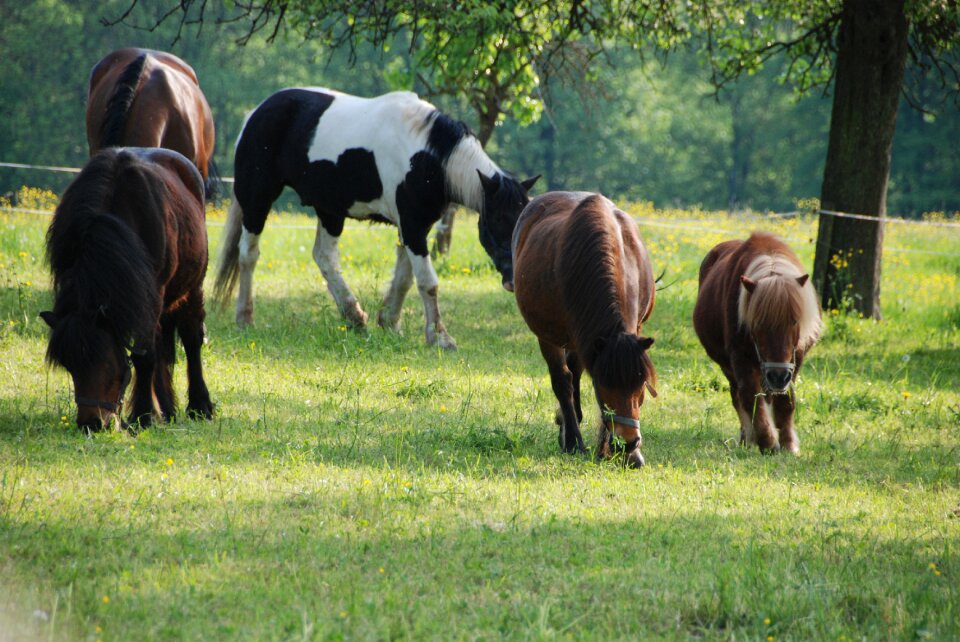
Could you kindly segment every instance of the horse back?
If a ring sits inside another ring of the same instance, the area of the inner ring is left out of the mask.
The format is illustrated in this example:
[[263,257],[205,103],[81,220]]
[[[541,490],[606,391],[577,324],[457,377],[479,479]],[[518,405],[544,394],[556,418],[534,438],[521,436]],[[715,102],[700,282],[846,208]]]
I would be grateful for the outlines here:
[[190,160],[176,151],[157,148],[119,148],[117,177],[113,199],[113,214],[125,221],[140,239],[156,270],[157,283],[167,311],[175,310],[190,292],[201,287],[207,264],[207,239],[205,219],[203,182],[198,170]]
[[[91,154],[111,144],[138,147],[162,147],[179,152],[195,163],[204,178],[208,175],[208,164],[216,141],[212,112],[200,88],[196,74],[191,66],[174,54],[146,49],[127,48],[112,52],[95,65],[90,75],[86,118],[88,140]],[[120,106],[112,104],[113,97],[125,83],[132,96],[124,114],[110,114]],[[104,141],[104,124],[109,118],[123,123],[118,141]],[[143,55],[144,59],[138,78],[125,77],[129,66]]]
[[[521,214],[514,232],[513,245],[515,292],[521,313],[535,334],[555,345],[570,346],[574,340],[572,326],[580,322],[571,318],[583,312],[573,310],[576,292],[585,288],[604,288],[603,282],[583,283],[584,273],[605,262],[612,270],[611,274],[587,276],[586,280],[610,278],[626,328],[637,332],[653,310],[655,294],[654,276],[649,256],[630,217],[602,195],[582,192],[552,192],[537,197],[531,201]],[[613,252],[612,260],[602,261],[595,252]]]

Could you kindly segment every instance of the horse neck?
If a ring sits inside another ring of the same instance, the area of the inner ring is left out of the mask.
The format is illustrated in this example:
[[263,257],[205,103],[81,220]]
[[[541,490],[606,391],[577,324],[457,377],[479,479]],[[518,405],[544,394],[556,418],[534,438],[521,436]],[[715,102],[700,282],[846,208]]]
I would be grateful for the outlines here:
[[456,146],[444,166],[446,182],[451,201],[460,204],[477,212],[482,212],[484,198],[482,186],[478,174],[478,170],[488,176],[493,176],[502,173],[498,166],[487,156],[479,142],[473,135],[467,135]]
[[610,258],[619,256],[618,239],[603,225],[589,216],[575,214],[571,218],[561,250],[565,263],[562,292],[571,319],[578,349],[587,364],[591,364],[598,340],[603,339],[608,340],[627,331],[624,315],[622,272],[618,275],[616,261]]

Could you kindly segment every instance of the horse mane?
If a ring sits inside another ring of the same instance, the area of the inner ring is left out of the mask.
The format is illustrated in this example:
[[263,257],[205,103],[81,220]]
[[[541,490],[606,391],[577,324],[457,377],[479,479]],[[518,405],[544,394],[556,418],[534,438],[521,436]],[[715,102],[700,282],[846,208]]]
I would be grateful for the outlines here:
[[[71,368],[81,368],[96,351],[103,349],[104,333],[92,331],[94,326],[103,329],[115,341],[127,346],[138,338],[152,336],[160,298],[156,288],[155,268],[140,238],[126,223],[111,212],[116,185],[121,181],[136,184],[138,175],[147,181],[156,180],[145,172],[132,154],[112,149],[102,151],[93,157],[66,191],[56,210],[46,236],[46,259],[53,273],[54,313],[57,323],[52,333],[47,353],[47,360]],[[138,208],[144,217],[163,217],[160,189],[137,190],[144,197]]]
[[617,259],[621,253],[619,236],[611,232],[610,223],[613,219],[608,202],[604,197],[594,194],[581,201],[569,217],[559,250],[564,262],[561,289],[563,300],[571,318],[576,349],[584,365],[595,382],[605,387],[621,390],[636,390],[647,380],[656,385],[656,373],[639,337],[625,327],[621,305],[623,298],[623,287]]
[[818,340],[822,326],[816,294],[809,280],[802,286],[796,280],[804,274],[788,256],[777,253],[759,255],[751,261],[744,275],[756,283],[756,288],[749,294],[744,287],[740,287],[738,306],[739,323],[751,331],[755,328],[788,329],[795,323],[799,324],[799,337],[798,349],[805,350]]
[[481,213],[484,201],[482,186],[477,175],[477,169],[490,177],[504,174],[484,151],[480,142],[465,123],[457,121],[436,109],[427,116],[430,127],[426,149],[438,157],[444,169],[447,192],[452,200]]
[[109,99],[104,120],[101,126],[101,147],[112,147],[121,145],[129,111],[136,95],[142,73],[149,53],[144,52],[126,66],[119,77],[113,94]]

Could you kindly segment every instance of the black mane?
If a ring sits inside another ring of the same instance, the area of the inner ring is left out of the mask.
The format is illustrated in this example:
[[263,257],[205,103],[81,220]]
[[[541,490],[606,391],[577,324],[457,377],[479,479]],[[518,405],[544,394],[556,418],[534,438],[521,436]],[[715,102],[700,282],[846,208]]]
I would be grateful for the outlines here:
[[122,142],[128,114],[135,97],[148,54],[144,53],[127,65],[118,79],[116,87],[108,103],[105,117],[101,127],[101,147],[111,147],[120,145]]
[[[121,205],[114,203],[116,176],[123,171],[124,177],[136,182],[134,172],[146,176],[137,166],[136,159],[132,154],[111,149],[97,154],[67,189],[55,213],[46,237],[46,257],[53,273],[54,308],[53,314],[57,321],[48,346],[47,360],[69,368],[87,363],[89,355],[103,349],[104,333],[123,346],[153,335],[156,316],[160,307],[153,264],[141,240],[128,225],[110,210]],[[150,210],[159,207],[155,191],[147,190],[140,210]],[[163,216],[162,212],[145,212],[143,216]]]

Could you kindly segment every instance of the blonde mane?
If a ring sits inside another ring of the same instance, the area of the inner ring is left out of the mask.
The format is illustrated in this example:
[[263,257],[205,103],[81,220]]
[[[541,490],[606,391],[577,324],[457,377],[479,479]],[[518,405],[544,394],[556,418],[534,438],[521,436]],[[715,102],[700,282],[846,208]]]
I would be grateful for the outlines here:
[[801,287],[797,280],[805,274],[787,257],[777,254],[767,254],[755,258],[749,265],[744,275],[756,283],[756,287],[751,294],[741,285],[738,306],[739,322],[750,330],[757,328],[789,328],[795,323],[799,324],[799,336],[798,349],[805,350],[818,340],[821,330],[821,316],[815,291],[809,279]]

